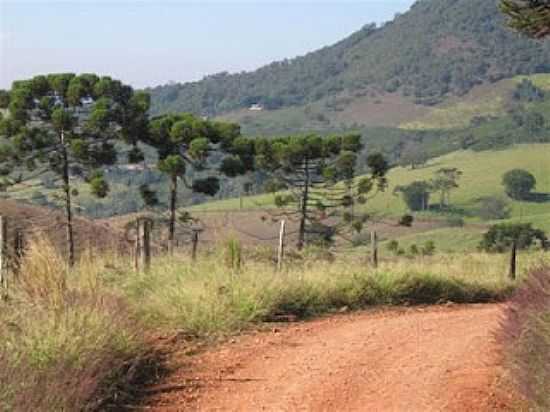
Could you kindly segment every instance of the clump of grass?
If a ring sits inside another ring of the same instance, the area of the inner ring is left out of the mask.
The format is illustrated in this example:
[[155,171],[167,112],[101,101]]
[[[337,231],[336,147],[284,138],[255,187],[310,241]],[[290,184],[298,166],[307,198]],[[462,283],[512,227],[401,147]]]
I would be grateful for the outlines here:
[[242,261],[242,255],[243,249],[240,240],[235,238],[231,238],[226,241],[225,250],[225,255],[226,265],[230,268],[235,271],[239,271],[241,269]]
[[56,410],[91,410],[101,408],[116,396],[123,397],[125,390],[123,383],[131,381],[135,373],[135,363],[144,353],[136,322],[123,299],[103,288],[98,269],[98,262],[84,259],[75,271],[69,271],[65,262],[50,243],[42,238],[32,244],[23,260],[17,280],[10,291],[10,298],[0,309],[0,410],[21,411]]
[[550,267],[535,269],[523,286],[516,291],[510,302],[503,325],[501,336],[507,349],[509,363],[512,373],[524,395],[532,404],[532,409],[543,411],[550,410],[550,271]]

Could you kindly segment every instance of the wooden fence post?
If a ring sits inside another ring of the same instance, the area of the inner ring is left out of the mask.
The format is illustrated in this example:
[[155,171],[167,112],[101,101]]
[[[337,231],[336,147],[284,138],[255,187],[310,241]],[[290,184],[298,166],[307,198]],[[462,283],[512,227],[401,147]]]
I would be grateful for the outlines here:
[[17,228],[15,231],[14,254],[14,263],[13,265],[14,273],[17,273],[19,271],[24,253],[24,235],[22,229]]
[[285,247],[285,233],[286,221],[282,219],[280,227],[279,240],[278,248],[277,263],[277,271],[281,271],[283,266]]
[[516,280],[517,276],[517,242],[515,239],[512,244],[510,259],[509,276],[511,280]]
[[134,270],[139,273],[140,267],[140,263],[141,243],[140,239],[141,235],[141,219],[137,218],[139,219],[136,219],[136,235],[134,249]]
[[374,268],[378,268],[378,241],[377,232],[375,231],[371,231],[371,261]]
[[199,239],[199,231],[197,230],[193,230],[192,239],[192,254],[191,256],[193,261],[195,261],[197,256],[197,251]]
[[0,216],[0,298],[5,299],[7,296],[8,283],[7,272],[7,258],[8,260],[7,251],[7,218],[3,216]]
[[150,270],[151,258],[151,221],[148,219],[143,219],[140,226],[140,232],[141,237],[140,242],[140,257],[141,269],[143,272],[147,272]]

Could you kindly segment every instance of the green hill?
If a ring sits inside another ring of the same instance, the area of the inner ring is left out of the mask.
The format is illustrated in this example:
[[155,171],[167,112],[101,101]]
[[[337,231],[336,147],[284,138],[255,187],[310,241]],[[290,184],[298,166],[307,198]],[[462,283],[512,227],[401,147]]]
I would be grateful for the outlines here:
[[[287,123],[289,130],[314,129],[330,130],[357,125],[393,126],[412,122],[429,113],[429,107],[466,94],[477,86],[491,84],[517,75],[550,72],[550,44],[528,40],[508,30],[494,0],[419,0],[408,11],[380,27],[368,25],[336,44],[294,59],[276,62],[252,72],[233,74],[223,73],[207,77],[199,82],[161,86],[151,89],[154,113],[173,111],[187,111],[210,116],[224,115],[240,121],[251,130],[266,130],[268,125]],[[256,102],[266,109],[262,112],[252,112],[247,109]]]

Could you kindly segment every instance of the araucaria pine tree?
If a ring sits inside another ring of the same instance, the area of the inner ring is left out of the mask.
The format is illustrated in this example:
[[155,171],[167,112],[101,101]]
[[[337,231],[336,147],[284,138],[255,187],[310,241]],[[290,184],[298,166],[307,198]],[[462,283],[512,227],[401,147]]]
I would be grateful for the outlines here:
[[542,38],[550,35],[550,0],[501,0],[501,9],[509,18],[509,25],[513,28],[533,38]]
[[81,178],[90,184],[92,193],[99,197],[108,196],[109,187],[101,170],[102,166],[113,165],[117,161],[116,141],[124,142],[132,146],[130,158],[140,158],[137,142],[147,135],[149,96],[144,93],[135,93],[132,88],[108,77],[99,77],[94,74],[53,74],[45,76],[37,76],[29,80],[14,82],[10,92],[2,94],[2,103],[9,110],[0,122],[0,136],[5,140],[0,149],[0,160],[4,186],[15,185],[29,178],[34,178],[47,173],[53,173],[61,181],[66,219],[67,255],[70,266],[74,264],[75,254],[73,227],[72,195],[76,194],[73,184],[73,178]]
[[356,135],[334,136],[324,138],[316,135],[294,136],[271,139],[260,139],[255,141],[256,167],[267,172],[272,176],[271,185],[275,190],[285,190],[275,196],[275,202],[282,216],[298,222],[298,234],[297,247],[301,250],[310,239],[319,238],[330,240],[334,234],[345,226],[361,230],[367,216],[355,217],[354,207],[355,203],[364,203],[369,195],[376,189],[384,190],[386,183],[385,175],[388,168],[387,162],[379,155],[370,155],[368,162],[372,174],[359,180],[355,180],[356,157],[362,147],[360,136]]
[[[148,143],[156,149],[159,156],[158,169],[169,177],[170,182],[169,217],[169,249],[173,251],[176,229],[176,218],[178,195],[178,184],[180,180],[186,187],[194,192],[213,196],[219,191],[220,185],[219,179],[220,175],[234,177],[253,168],[250,152],[247,159],[245,148],[249,153],[251,149],[239,145],[240,138],[240,127],[235,124],[204,120],[193,115],[185,113],[166,115],[152,119],[150,123]],[[208,160],[212,157],[222,158],[221,165],[215,166]]]

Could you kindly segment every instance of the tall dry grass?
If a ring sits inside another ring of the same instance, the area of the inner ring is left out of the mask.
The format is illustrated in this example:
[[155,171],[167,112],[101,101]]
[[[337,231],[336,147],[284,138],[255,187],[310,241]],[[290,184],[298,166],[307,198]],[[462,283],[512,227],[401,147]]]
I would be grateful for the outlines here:
[[144,356],[141,332],[125,300],[106,288],[97,269],[98,262],[84,258],[75,271],[68,271],[66,263],[51,244],[46,239],[38,239],[30,245],[20,271],[10,291],[9,300],[0,306],[0,410],[18,411],[89,410],[105,406],[116,396],[124,396],[126,391],[122,383],[131,381],[135,372],[136,362]]

